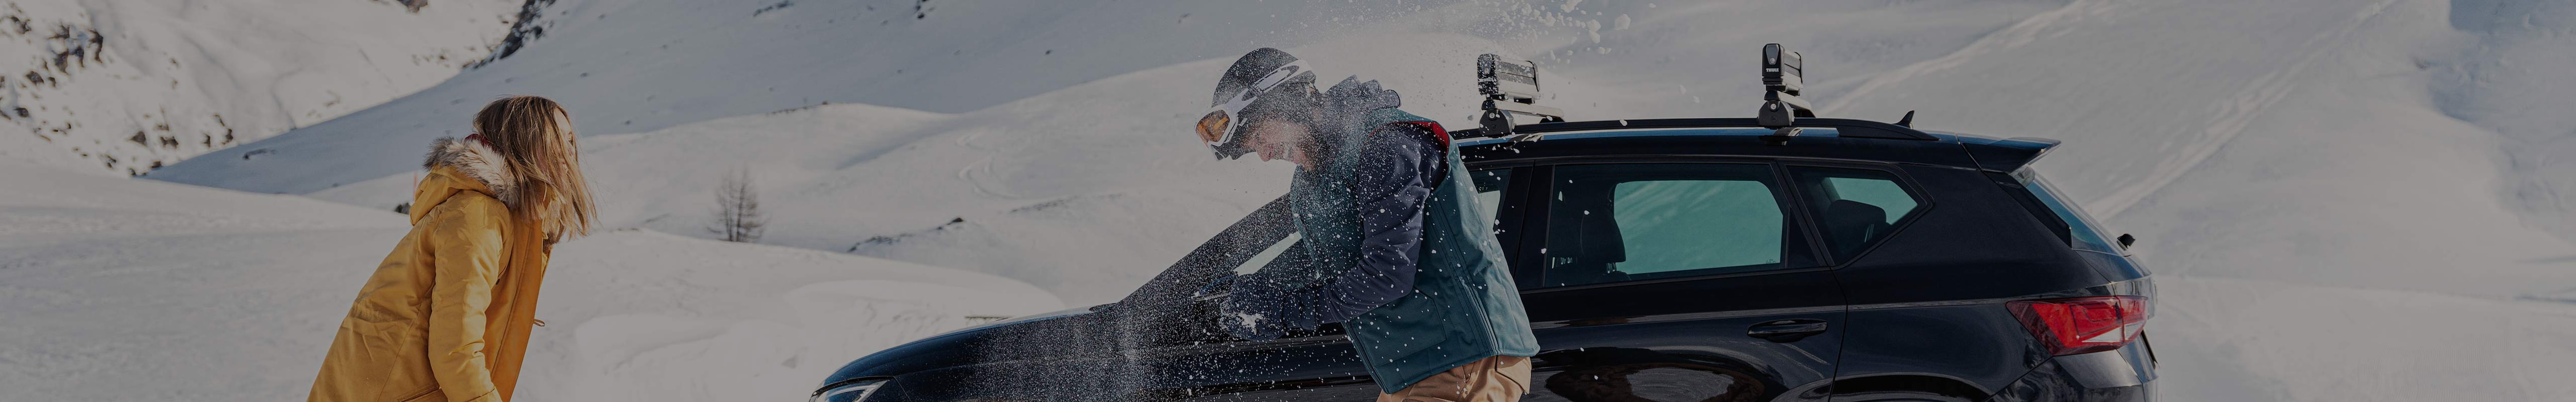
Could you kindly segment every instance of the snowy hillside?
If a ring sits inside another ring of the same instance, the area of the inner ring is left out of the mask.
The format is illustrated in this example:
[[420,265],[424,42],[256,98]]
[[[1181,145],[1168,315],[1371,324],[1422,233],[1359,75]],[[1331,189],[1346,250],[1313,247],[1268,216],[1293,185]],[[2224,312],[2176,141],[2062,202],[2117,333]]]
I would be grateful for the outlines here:
[[[1404,92],[1409,110],[1466,127],[1473,112],[1471,61],[1480,53],[1530,54],[1573,72],[1551,76],[1562,105],[1582,116],[1738,115],[1752,107],[1745,96],[1750,69],[1731,55],[1760,45],[1750,31],[1700,29],[1751,23],[1885,25],[1868,35],[1815,33],[1820,52],[1869,54],[1834,71],[1879,72],[1944,53],[2046,7],[2047,3],[1947,1],[1885,6],[1789,3],[1742,14],[1724,8],[1627,2],[1580,3],[1455,2],[1395,7],[1351,6],[1346,2],[1162,3],[949,5],[916,15],[910,3],[742,4],[739,16],[724,13],[726,5],[564,0],[548,8],[549,35],[511,56],[382,107],[155,172],[151,178],[261,192],[302,193],[384,209],[401,202],[419,143],[463,131],[462,121],[489,96],[508,93],[547,95],[565,101],[585,134],[627,133],[730,116],[745,116],[652,132],[630,146],[616,136],[591,139],[605,195],[639,202],[610,208],[611,221],[694,235],[704,226],[713,177],[740,167],[758,176],[778,217],[768,242],[983,270],[1031,281],[1081,304],[1114,299],[1241,212],[1279,192],[1286,167],[1209,161],[1184,140],[1188,119],[1202,113],[1207,81],[1232,57],[1255,45],[1290,47],[1325,69],[1327,81],[1358,74]],[[1666,70],[1661,87],[1626,90],[1624,72],[1582,72],[1576,68],[1609,64]],[[883,107],[834,105],[784,112],[853,98],[872,105],[950,113],[859,112]],[[1150,16],[1175,14],[1168,25]]]
[[[1470,109],[1466,60],[1480,52],[1543,54],[1553,67],[1557,100],[1580,118],[1742,115],[1755,101],[1750,66],[1730,61],[1766,40],[1799,41],[1818,62],[1816,96],[1834,116],[1889,118],[1920,109],[1925,127],[2067,140],[2071,144],[2041,165],[2123,228],[2144,236],[2151,261],[2170,271],[2509,297],[2551,294],[2576,287],[2576,272],[2550,260],[2576,251],[2550,232],[2553,170],[2498,165],[2507,139],[2445,114],[2435,90],[2463,40],[2443,3],[2153,3],[2086,1],[2059,5],[2045,2],[1697,4],[1597,3],[1525,16],[1522,8],[1463,3],[1413,14],[1428,21],[1370,25],[1294,47],[1332,75],[1359,74],[1405,92],[1409,109],[1463,126]],[[645,201],[611,208],[611,221],[698,236],[715,176],[739,167],[760,177],[780,216],[771,243],[973,268],[1032,281],[1080,303],[1111,300],[1238,212],[1278,191],[1282,168],[1206,161],[1177,139],[1223,56],[1125,73],[953,116],[844,105],[741,117],[594,142],[608,195]],[[407,157],[427,138],[454,132],[475,103],[417,97],[250,148],[275,150],[250,160],[210,156],[153,177],[258,191],[300,192],[379,208],[401,202]],[[620,100],[607,93],[668,91],[547,75],[570,70],[549,65],[517,84],[514,67],[572,45],[570,65],[618,65],[639,57],[604,54],[633,38],[585,36],[567,25],[527,51],[426,93],[561,88],[586,133],[617,133],[635,113],[670,114],[665,120],[712,119],[713,110],[680,107],[694,101],[729,107],[796,102],[767,94],[773,73],[705,81],[703,89]],[[727,27],[726,35],[697,35],[690,40],[762,41],[805,32],[781,27]],[[1068,68],[1097,69],[1133,61],[1068,54]],[[913,93],[932,100],[959,97],[956,91],[853,91],[853,98]],[[673,66],[667,69],[614,68],[621,74],[680,74],[714,67]],[[2480,277],[2413,268],[2455,263],[2480,266]],[[758,18],[814,18],[828,10],[793,8]],[[764,45],[765,56],[806,57],[809,48]],[[956,11],[969,20],[1036,10]],[[1584,33],[1566,37],[1543,25],[1560,19]],[[1862,25],[1876,30],[1795,30],[1812,25]],[[814,47],[858,50],[885,44],[859,41]],[[1008,83],[949,87],[967,92],[1030,84]],[[963,50],[998,46],[968,38],[954,44]],[[776,63],[796,75],[816,64]],[[947,29],[924,17],[913,30]],[[759,50],[706,44],[726,54]],[[1171,224],[1117,224],[1146,218]]]
[[[268,193],[306,193],[407,171],[418,144],[443,136],[464,136],[463,122],[485,101],[506,93],[556,98],[574,112],[579,131],[589,134],[637,133],[723,117],[765,113],[826,103],[859,103],[947,113],[974,111],[1108,77],[1187,62],[1235,56],[1257,46],[1288,46],[1349,37],[1351,31],[1464,33],[1493,37],[1579,38],[1586,21],[1609,23],[1611,16],[1574,16],[1554,5],[1541,8],[1510,2],[1411,1],[1371,5],[1340,0],[1206,1],[1163,0],[1106,2],[1007,0],[939,3],[913,0],[808,1],[744,0],[671,2],[647,0],[557,0],[545,9],[547,34],[511,56],[459,75],[455,79],[351,116],[317,124],[250,146],[225,150],[152,174],[159,179]],[[1418,55],[1388,53],[1383,63],[1458,62]],[[1178,86],[1202,86],[1214,73],[1199,70]],[[1529,25],[1486,34],[1478,32],[1505,22]]]
[[[2568,105],[2576,105],[2576,82],[2568,67],[2576,63],[2576,23],[2576,3],[2542,1],[2461,1],[2450,11],[2450,22],[2465,38],[2456,38],[2455,47],[2433,55],[2451,58],[2434,66],[2432,103],[2444,113],[2494,131],[2505,154],[2498,164],[2504,167],[2508,204],[2523,212],[2538,226],[2565,238],[2576,238],[2576,194],[2576,158],[2563,157],[2576,153],[2576,143],[2566,139],[2576,133],[2576,114],[2567,113]],[[2570,286],[2565,296],[2576,300],[2576,286]]]
[[[290,196],[260,195],[7,164],[0,187],[45,190],[0,192],[0,323],[0,377],[0,400],[156,400],[269,401],[301,399],[356,288],[406,229],[401,215]],[[708,241],[622,229],[563,244],[557,249],[538,317],[549,322],[533,340],[520,395],[525,400],[793,400],[847,358],[988,319],[1057,310],[1062,303],[1025,284],[980,274],[825,252]]]
[[[1205,99],[1196,77],[1222,67],[1227,60],[1210,60],[1147,70],[1109,78],[975,112],[951,115],[865,105],[831,105],[716,120],[640,134],[600,135],[585,140],[585,165],[603,202],[603,218],[612,225],[646,227],[673,233],[702,234],[711,223],[714,184],[734,168],[753,173],[762,192],[763,210],[774,218],[763,242],[972,269],[1031,282],[1081,305],[1116,300],[1227,224],[1285,190],[1288,165],[1215,160],[1173,127],[1186,127]],[[1341,41],[1301,50],[1325,71],[1382,72],[1390,84],[1423,89],[1404,93],[1425,114],[1468,116],[1469,76],[1443,72],[1470,71],[1474,55],[1493,45],[1463,36],[1415,35],[1399,46]],[[415,174],[403,173],[313,193],[319,198],[385,209],[404,202]]]
[[508,31],[524,0],[247,0],[201,1],[16,0],[0,4],[0,132],[0,159],[114,174],[138,174],[203,153],[249,142],[360,110],[448,79],[465,64],[482,59]]
[[1551,100],[1583,119],[1749,115],[1757,99],[1751,55],[1764,42],[1785,42],[1809,55],[1812,90],[1828,116],[1889,120],[1915,109],[1922,128],[2066,140],[2039,168],[2118,230],[2140,236],[2139,254],[2166,284],[2153,334],[2166,365],[2161,390],[2177,400],[2545,400],[2563,394],[2576,318],[2576,196],[2570,161],[2567,71],[2576,71],[2576,3],[2534,0],[2040,1],[1471,1],[1364,7],[1345,2],[957,2],[841,2],[560,0],[548,9],[550,33],[511,57],[378,107],[164,169],[150,178],[260,192],[295,193],[382,210],[403,199],[422,143],[464,131],[465,115],[495,94],[534,94],[561,98],[574,112],[610,225],[704,237],[717,177],[737,168],[754,174],[773,220],[769,243],[970,269],[1026,281],[1080,305],[1115,299],[1240,213],[1284,189],[1285,165],[1211,161],[1185,134],[1223,63],[1254,46],[1280,46],[1313,60],[1328,81],[1356,73],[1403,92],[1409,110],[1467,127],[1470,59],[1480,52],[1524,55],[1548,68]]

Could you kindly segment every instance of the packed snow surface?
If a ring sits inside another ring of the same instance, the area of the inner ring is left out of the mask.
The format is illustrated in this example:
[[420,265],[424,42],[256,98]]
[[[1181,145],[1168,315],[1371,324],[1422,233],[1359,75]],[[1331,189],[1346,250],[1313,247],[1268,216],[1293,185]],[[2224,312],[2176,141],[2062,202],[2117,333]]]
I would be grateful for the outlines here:
[[[402,215],[291,196],[253,194],[8,164],[0,187],[33,191],[0,191],[0,323],[0,377],[0,400],[152,400],[273,401],[302,399],[336,327],[367,275],[407,230]],[[532,340],[520,400],[795,400],[848,359],[914,339],[999,318],[1060,309],[1061,302],[1029,285],[993,276],[837,253],[710,241],[639,230],[617,230],[561,244],[556,250],[537,318],[548,321]]]
[[[845,2],[560,0],[546,9],[550,33],[514,55],[382,105],[153,172],[152,178],[255,192],[300,194],[380,210],[404,201],[421,147],[434,137],[465,134],[465,116],[494,95],[554,96],[572,108],[609,225],[706,238],[716,179],[736,169],[753,174],[772,220],[769,244],[969,269],[1021,280],[1081,305],[1115,299],[1244,212],[1285,189],[1285,165],[1213,160],[1186,134],[1224,63],[1255,46],[1279,46],[1313,61],[1327,83],[1355,74],[1403,92],[1407,109],[1457,127],[1471,127],[1473,55],[1494,52],[1540,62],[1552,104],[1582,119],[1747,116],[1758,101],[1751,56],[1761,43],[1783,42],[1808,55],[1811,94],[1828,116],[1891,120],[1913,109],[1921,128],[2066,140],[2038,168],[2119,232],[2139,235],[2138,253],[2164,288],[2150,330],[2164,364],[2158,391],[2171,400],[2554,400],[2566,394],[2576,336],[2576,201],[2566,105],[2576,103],[2565,71],[2576,71],[2576,3],[2496,0],[2228,0],[1415,2],[1354,6],[1346,2]],[[795,331],[601,315],[600,329],[657,323],[695,338],[780,336]],[[9,362],[76,361],[136,349],[25,347],[14,337]],[[0,258],[0,267],[113,252],[57,240],[14,249],[73,257]],[[60,313],[170,311],[64,295]],[[761,387],[773,378],[722,377],[645,386]],[[235,291],[154,277],[114,285],[174,287],[173,293]],[[608,247],[623,238],[684,240],[650,232],[618,232],[565,247]],[[109,374],[141,370],[88,359],[55,367]],[[142,267],[185,261],[182,253],[99,263]],[[189,378],[223,384],[268,371],[235,370]],[[567,384],[605,384],[617,375],[563,374]],[[105,321],[69,327],[146,328],[142,323]],[[309,377],[309,366],[284,366],[280,378]],[[696,356],[672,352],[635,361],[682,361]],[[40,397],[80,391],[34,384]],[[627,374],[679,368],[630,363]],[[623,397],[602,389],[561,399]],[[33,210],[20,219],[37,223],[57,214]]]
[[2496,299],[2407,291],[2321,286],[2267,280],[2161,274],[2156,311],[2146,330],[2162,363],[2155,383],[2158,401],[2412,401],[2458,399],[2489,401],[2561,401],[2576,393],[2576,384],[2566,381],[2576,370],[2576,303]]

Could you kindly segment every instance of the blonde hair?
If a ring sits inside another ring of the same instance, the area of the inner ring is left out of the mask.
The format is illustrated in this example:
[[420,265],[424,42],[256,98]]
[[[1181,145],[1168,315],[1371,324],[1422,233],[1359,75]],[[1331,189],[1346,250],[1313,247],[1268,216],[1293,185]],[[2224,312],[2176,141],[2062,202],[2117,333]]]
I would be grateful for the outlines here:
[[516,181],[506,199],[518,200],[512,213],[519,219],[538,223],[552,240],[558,241],[586,235],[596,219],[591,193],[580,167],[578,149],[569,114],[557,103],[540,96],[507,96],[491,102],[474,116],[473,129],[501,155]]

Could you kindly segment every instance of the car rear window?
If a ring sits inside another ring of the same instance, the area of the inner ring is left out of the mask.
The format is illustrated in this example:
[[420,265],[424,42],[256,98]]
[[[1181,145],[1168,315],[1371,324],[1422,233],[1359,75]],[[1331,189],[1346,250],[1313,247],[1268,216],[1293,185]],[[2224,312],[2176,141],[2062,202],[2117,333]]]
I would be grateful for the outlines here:
[[2027,191],[2059,219],[2067,225],[2071,244],[2076,249],[2089,250],[2117,254],[2122,253],[2097,229],[2099,225],[2077,205],[2066,201],[2060,197],[2061,193],[2031,169],[2025,168],[2017,171],[2011,175],[2021,184],[2022,189]]

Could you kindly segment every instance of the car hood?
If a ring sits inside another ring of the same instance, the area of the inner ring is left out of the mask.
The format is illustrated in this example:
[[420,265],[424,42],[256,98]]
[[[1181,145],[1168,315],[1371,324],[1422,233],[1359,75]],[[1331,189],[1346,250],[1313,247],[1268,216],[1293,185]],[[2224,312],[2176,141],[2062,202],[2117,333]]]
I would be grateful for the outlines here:
[[907,373],[956,366],[1040,358],[1081,352],[1081,348],[1067,347],[1051,350],[1026,348],[1030,337],[1055,336],[1079,337],[1084,333],[1096,332],[1102,321],[1095,310],[1105,306],[1093,306],[1015,318],[940,334],[876,352],[848,363],[824,380],[824,384],[855,378],[892,376]]

